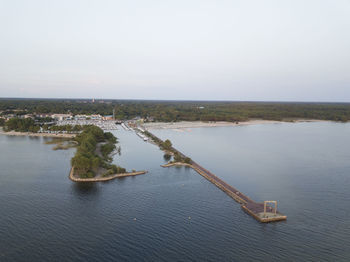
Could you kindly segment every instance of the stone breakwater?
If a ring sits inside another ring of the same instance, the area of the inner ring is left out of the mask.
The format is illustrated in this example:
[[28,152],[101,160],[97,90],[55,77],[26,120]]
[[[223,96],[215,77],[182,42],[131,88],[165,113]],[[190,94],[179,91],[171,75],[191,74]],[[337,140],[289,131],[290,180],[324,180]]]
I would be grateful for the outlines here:
[[121,178],[131,176],[135,176],[145,174],[149,172],[147,171],[140,171],[123,173],[119,174],[115,174],[110,176],[104,177],[86,178],[79,178],[74,176],[74,167],[72,167],[70,171],[69,177],[72,181],[77,182],[102,182],[112,180],[117,178]]

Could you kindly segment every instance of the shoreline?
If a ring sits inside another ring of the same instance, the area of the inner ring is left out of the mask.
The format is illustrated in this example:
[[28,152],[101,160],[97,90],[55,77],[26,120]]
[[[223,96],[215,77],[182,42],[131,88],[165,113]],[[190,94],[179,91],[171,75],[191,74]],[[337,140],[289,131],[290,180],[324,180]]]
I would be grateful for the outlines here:
[[[274,120],[267,120],[255,119],[250,121],[239,122],[215,121],[210,122],[196,121],[191,121],[169,122],[154,122],[144,123],[142,126],[148,130],[166,129],[183,130],[192,128],[215,127],[229,127],[254,125],[265,124],[297,123],[318,122],[330,122],[331,120],[304,119],[294,119],[289,121],[287,120],[280,121]],[[5,132],[0,126],[0,135],[17,136],[43,137],[62,138],[73,138],[78,134],[65,134],[60,133],[56,134],[44,133],[20,132],[14,131]]]
[[13,131],[6,132],[1,129],[0,130],[0,135],[17,136],[21,136],[38,137],[45,137],[62,138],[73,138],[77,135],[75,134],[59,134],[41,133],[21,132]]
[[215,127],[246,126],[250,125],[267,124],[293,123],[314,122],[324,122],[329,120],[306,119],[297,119],[289,121],[266,120],[262,120],[256,119],[257,120],[252,120],[241,122],[234,122],[236,123],[231,122],[221,121],[213,122],[191,121],[169,122],[160,122],[146,123],[142,125],[146,128],[150,130],[163,129],[177,129],[181,130],[191,128]]
[[145,174],[149,172],[147,171],[140,171],[123,173],[119,174],[115,174],[107,177],[103,177],[85,178],[79,178],[74,176],[74,167],[72,167],[69,174],[69,179],[74,182],[100,182],[109,181],[118,178],[126,177],[131,176],[135,176]]

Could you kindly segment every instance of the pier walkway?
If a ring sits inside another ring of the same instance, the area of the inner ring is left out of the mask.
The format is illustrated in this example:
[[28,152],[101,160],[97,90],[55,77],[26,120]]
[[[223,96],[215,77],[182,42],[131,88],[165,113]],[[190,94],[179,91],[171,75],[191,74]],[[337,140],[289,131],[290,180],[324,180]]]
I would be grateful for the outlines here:
[[232,186],[228,184],[214,174],[193,161],[191,165],[195,171],[201,175],[214,184],[226,193],[236,201],[241,204],[241,206],[245,211],[251,215],[256,219],[261,222],[270,222],[275,221],[286,220],[287,217],[277,212],[277,203],[274,201],[266,201],[269,202],[275,202],[275,207],[268,206],[266,202],[260,203],[254,201],[250,198]]
[[[194,169],[198,173],[215,185],[227,194],[237,202],[241,204],[242,209],[252,216],[257,220],[264,223],[269,222],[285,220],[288,217],[278,212],[277,211],[277,201],[265,201],[261,203],[254,201],[244,194],[232,186],[228,184],[218,177],[194,161],[192,161],[191,164],[179,163],[172,163],[162,166],[164,167],[168,167],[177,165],[188,166]],[[184,159],[187,156],[185,155],[173,147],[172,146],[172,151],[180,154]],[[273,203],[275,204],[274,208],[267,204]]]

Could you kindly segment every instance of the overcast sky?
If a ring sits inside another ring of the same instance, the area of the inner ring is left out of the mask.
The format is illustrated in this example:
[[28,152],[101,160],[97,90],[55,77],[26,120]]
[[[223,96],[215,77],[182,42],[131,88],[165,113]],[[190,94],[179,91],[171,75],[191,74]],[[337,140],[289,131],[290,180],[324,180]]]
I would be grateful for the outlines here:
[[350,0],[147,0],[128,0],[124,1],[108,0],[0,0],[0,97],[17,97],[143,99],[232,100],[305,101],[350,101]]

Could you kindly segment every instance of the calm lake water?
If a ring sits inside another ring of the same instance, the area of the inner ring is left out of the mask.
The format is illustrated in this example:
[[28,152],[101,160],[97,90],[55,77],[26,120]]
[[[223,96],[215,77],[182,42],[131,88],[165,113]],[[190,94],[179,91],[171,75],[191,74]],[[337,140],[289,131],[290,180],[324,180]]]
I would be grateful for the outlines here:
[[119,139],[123,154],[115,157],[114,161],[128,169],[147,169],[149,174],[94,184],[76,184],[69,180],[70,159],[74,153],[74,149],[63,151],[52,151],[52,145],[46,145],[43,138],[16,137],[0,136],[0,261],[263,261],[350,261],[350,227],[350,124],[323,123],[273,124],[236,127],[200,128],[181,132],[174,130],[152,130],[163,139],[169,138],[177,148],[230,184],[236,187],[256,201],[277,200],[280,211],[288,216],[287,222],[261,224],[242,211],[238,204],[215,186],[190,169],[186,168],[160,168],[164,162],[163,155],[155,146],[144,142],[132,132],[120,130],[114,132]]

